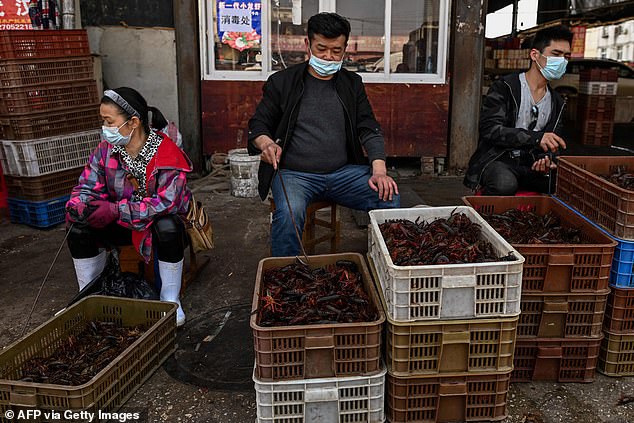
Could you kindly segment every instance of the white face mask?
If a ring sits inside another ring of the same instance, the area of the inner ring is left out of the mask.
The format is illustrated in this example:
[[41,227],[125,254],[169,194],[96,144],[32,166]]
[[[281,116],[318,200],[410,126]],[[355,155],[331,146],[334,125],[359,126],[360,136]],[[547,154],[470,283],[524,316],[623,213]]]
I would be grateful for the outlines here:
[[130,142],[131,136],[134,130],[127,136],[123,136],[120,132],[120,128],[124,126],[128,121],[117,127],[102,126],[102,134],[105,140],[112,145],[118,145],[125,146]]

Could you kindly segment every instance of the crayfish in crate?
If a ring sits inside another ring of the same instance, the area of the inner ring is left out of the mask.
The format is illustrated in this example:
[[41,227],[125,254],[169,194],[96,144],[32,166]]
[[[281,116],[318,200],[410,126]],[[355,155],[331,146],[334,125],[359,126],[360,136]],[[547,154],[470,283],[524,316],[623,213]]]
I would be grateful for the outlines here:
[[253,312],[258,314],[258,324],[265,327],[276,326],[368,322],[375,321],[378,317],[377,311],[363,285],[363,280],[356,263],[346,260],[339,260],[333,265],[311,269],[309,266],[299,263],[268,269],[263,272],[258,309]]
[[563,226],[560,218],[551,211],[547,212],[543,217],[530,210],[518,209],[510,209],[500,214],[482,214],[483,218],[508,242],[512,244],[579,244],[583,243],[581,229],[575,228],[571,228]]

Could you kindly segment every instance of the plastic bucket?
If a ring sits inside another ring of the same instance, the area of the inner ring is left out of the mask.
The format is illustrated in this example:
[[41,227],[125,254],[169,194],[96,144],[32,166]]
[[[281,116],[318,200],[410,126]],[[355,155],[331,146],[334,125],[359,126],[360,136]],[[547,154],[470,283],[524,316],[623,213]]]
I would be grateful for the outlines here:
[[260,156],[249,156],[246,148],[229,150],[228,156],[231,172],[231,194],[236,197],[244,197],[249,198],[258,196],[258,171],[260,160]]

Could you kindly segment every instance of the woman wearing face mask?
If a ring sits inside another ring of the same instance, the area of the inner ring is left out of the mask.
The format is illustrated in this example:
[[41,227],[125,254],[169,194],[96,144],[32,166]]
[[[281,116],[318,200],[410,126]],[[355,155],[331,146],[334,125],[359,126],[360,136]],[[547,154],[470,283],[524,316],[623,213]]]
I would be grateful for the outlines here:
[[[186,231],[180,217],[186,215],[191,194],[186,184],[186,174],[193,169],[189,158],[165,134],[152,131],[149,126],[159,127],[165,120],[158,109],[148,106],[146,101],[135,89],[123,87],[105,91],[100,107],[100,114],[103,120],[102,141],[91,156],[66,206],[67,221],[73,223],[68,236],[68,244],[73,260],[80,290],[102,272],[106,262],[106,251],[100,248],[102,240],[112,245],[127,245],[132,243],[147,263],[154,246],[162,285],[160,295],[161,301],[178,302],[177,325],[183,325],[186,319],[179,300]],[[147,119],[150,111],[152,115],[152,122]]]

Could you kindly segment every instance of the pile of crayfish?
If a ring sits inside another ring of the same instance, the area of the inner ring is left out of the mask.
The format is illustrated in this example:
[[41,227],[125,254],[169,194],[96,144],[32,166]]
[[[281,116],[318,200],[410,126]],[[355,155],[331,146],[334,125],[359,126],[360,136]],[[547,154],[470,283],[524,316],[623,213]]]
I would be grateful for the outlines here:
[[603,176],[603,178],[615,184],[624,189],[630,190],[634,190],[634,174],[627,172],[627,168],[624,166],[618,166],[612,174],[607,176]]
[[483,214],[483,218],[509,243],[514,244],[579,244],[584,243],[581,238],[582,232],[580,228],[572,228],[563,226],[559,217],[550,211],[543,216],[541,216],[532,211],[516,209],[510,209],[500,214]]
[[48,357],[34,357],[26,361],[22,366],[22,376],[20,381],[74,386],[81,385],[88,382],[142,335],[146,329],[141,326],[127,328],[119,326],[113,322],[91,321],[83,332],[77,335],[69,335],[65,341]]
[[395,265],[405,266],[426,265],[436,265],[501,261],[511,261],[516,259],[511,252],[505,257],[499,257],[494,250],[491,243],[482,238],[480,225],[474,223],[463,213],[453,213],[447,218],[441,218],[427,223],[418,219],[414,222],[409,220],[389,220],[379,225],[380,230],[383,236],[392,260]]
[[263,284],[257,311],[259,326],[275,326],[371,322],[378,318],[377,312],[363,286],[362,279],[355,262],[340,259],[336,264],[312,269],[300,263],[269,269],[263,272]]

